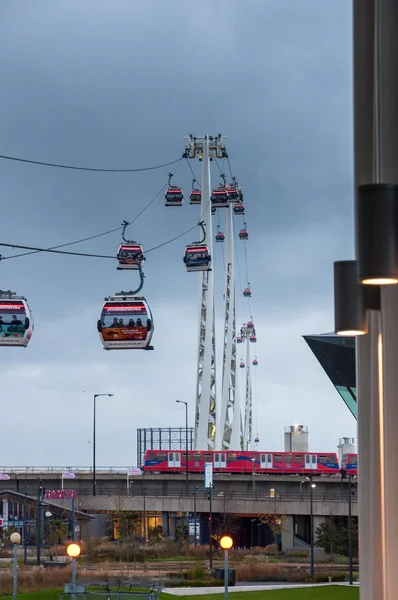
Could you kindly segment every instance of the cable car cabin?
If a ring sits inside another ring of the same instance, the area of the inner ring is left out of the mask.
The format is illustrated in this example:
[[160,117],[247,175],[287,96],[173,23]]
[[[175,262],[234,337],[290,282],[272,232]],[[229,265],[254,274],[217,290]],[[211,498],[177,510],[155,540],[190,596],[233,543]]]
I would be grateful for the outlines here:
[[97,327],[101,341],[105,350],[142,349],[153,349],[150,345],[154,329],[153,321],[151,312],[145,298],[126,295],[117,295],[106,298],[102,309],[101,318],[97,323]]
[[211,257],[207,246],[202,244],[191,244],[186,247],[185,253],[183,258],[186,268],[188,272],[199,271],[205,271],[210,270],[211,261]]
[[118,263],[117,270],[125,270],[123,269],[138,270],[144,259],[143,250],[142,246],[138,245],[131,245],[125,244],[120,246],[117,256]]
[[240,363],[240,368],[244,368],[245,366],[245,364],[242,360]]
[[269,453],[259,453],[259,467],[256,471],[263,473],[297,474],[336,475],[340,472],[336,453],[313,453],[283,452],[277,453],[271,452]]
[[246,297],[251,297],[251,289],[249,288],[245,288],[243,291],[243,296]]
[[254,440],[255,443],[258,444],[260,440],[259,441],[259,437],[257,434]]
[[254,329],[254,324],[252,320],[251,320],[249,321],[248,321],[246,325],[247,329]]
[[256,343],[257,341],[257,339],[255,335],[250,335],[249,337],[249,341],[252,343]]
[[213,207],[220,208],[225,207],[226,209],[229,205],[228,198],[228,193],[226,189],[224,188],[217,188],[212,191],[211,196],[211,202]]
[[254,359],[252,364],[254,365],[252,366],[258,366],[258,361],[256,357],[255,359]]
[[353,476],[358,474],[358,461],[357,454],[349,453],[343,455],[341,464],[341,468],[345,470],[347,475],[353,475]]
[[195,189],[191,191],[190,198],[190,204],[192,205],[196,204],[201,204],[201,190],[195,190]]
[[247,229],[241,229],[239,232],[239,239],[244,240],[248,240],[248,233]]
[[[336,453],[304,453],[296,452],[292,453],[284,452],[279,453],[271,452],[245,451],[198,451],[192,450],[187,453],[184,449],[179,451],[163,450],[147,450],[142,468],[144,472],[171,473],[186,473],[186,458],[188,453],[188,473],[203,473],[206,461],[212,463],[214,472],[251,474],[258,473],[304,475],[339,475],[339,468]],[[255,443],[259,442],[258,436],[256,436]]]
[[243,340],[241,336],[237,336],[236,338],[236,342],[239,344],[243,342]]
[[225,238],[225,236],[223,232],[219,231],[218,230],[215,236],[215,241],[218,242],[224,242]]
[[238,189],[234,186],[230,186],[232,187],[227,187],[227,191],[228,197],[229,202],[236,202],[238,199],[239,201],[239,194]]
[[12,296],[7,298],[0,297],[0,346],[27,347],[32,335],[34,327],[31,311],[25,297]]
[[183,204],[183,199],[184,197],[183,192],[181,188],[173,187],[169,187],[165,195],[166,202],[165,206],[182,206]]
[[243,203],[242,203],[238,202],[240,203],[235,203],[233,207],[234,213],[236,215],[244,215],[245,213],[245,211]]

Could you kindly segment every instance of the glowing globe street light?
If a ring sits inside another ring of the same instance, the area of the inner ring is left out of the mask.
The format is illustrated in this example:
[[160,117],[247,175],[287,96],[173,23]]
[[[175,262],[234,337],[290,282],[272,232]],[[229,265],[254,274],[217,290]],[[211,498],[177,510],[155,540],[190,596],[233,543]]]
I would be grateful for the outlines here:
[[228,551],[232,548],[233,544],[233,540],[229,535],[224,535],[220,540],[220,545],[223,550],[224,548],[224,573],[225,595],[225,600],[228,600],[228,580],[229,576],[228,555]]
[[76,580],[76,558],[80,555],[81,551],[81,549],[79,545],[75,543],[70,543],[67,547],[66,551],[69,557],[71,557],[72,561],[72,587],[73,591],[72,595],[72,599],[75,600],[76,596],[75,592]]
[[17,548],[21,541],[21,535],[17,532],[13,532],[10,537],[10,540],[13,545],[13,600],[17,600],[17,564],[18,560],[17,555]]

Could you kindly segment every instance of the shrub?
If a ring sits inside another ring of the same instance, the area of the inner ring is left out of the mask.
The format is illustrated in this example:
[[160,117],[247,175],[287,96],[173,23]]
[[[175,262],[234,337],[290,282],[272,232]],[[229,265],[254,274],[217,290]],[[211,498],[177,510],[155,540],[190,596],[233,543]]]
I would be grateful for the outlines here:
[[308,558],[308,552],[304,551],[300,551],[290,550],[285,554],[285,558]]
[[205,577],[205,570],[203,566],[198,565],[193,568],[193,569],[189,570],[187,575],[189,580],[203,580]]

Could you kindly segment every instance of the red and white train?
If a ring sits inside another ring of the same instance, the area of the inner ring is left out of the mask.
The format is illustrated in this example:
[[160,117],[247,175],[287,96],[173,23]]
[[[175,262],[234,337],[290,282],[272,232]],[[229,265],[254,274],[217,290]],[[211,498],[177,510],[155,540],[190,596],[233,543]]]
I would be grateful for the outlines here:
[[[316,475],[340,475],[340,466],[336,453],[286,452],[232,451],[188,451],[188,473],[204,473],[205,463],[211,462],[215,473],[225,473],[250,474],[254,473],[273,474]],[[186,451],[147,450],[143,467],[143,472],[164,473],[186,473]],[[342,467],[351,475],[357,475],[357,454],[348,454],[343,456]]]

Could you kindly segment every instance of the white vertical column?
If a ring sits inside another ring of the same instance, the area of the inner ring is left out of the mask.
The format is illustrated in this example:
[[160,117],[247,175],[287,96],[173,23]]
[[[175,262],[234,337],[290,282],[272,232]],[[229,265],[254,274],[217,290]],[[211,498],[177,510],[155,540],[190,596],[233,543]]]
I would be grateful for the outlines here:
[[250,343],[249,338],[250,332],[249,333],[246,328],[246,365],[245,406],[244,440],[244,449],[248,449],[251,441],[252,435],[252,400],[250,358]]
[[[216,417],[215,363],[215,343],[213,271],[206,271],[199,274],[200,281],[199,300],[199,332],[196,405],[195,418],[195,448],[199,450],[214,449],[215,445]],[[206,242],[212,255],[212,235],[210,170],[209,157],[209,138],[206,134],[203,139],[201,214],[206,233]]]

